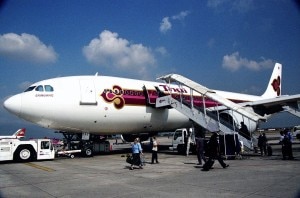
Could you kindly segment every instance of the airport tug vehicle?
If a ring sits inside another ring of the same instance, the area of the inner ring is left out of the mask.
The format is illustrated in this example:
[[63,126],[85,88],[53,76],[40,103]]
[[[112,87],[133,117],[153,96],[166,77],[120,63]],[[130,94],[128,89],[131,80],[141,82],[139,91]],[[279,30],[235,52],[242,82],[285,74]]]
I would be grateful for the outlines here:
[[55,157],[55,150],[51,141],[51,139],[40,139],[22,140],[20,139],[24,138],[26,129],[22,128],[24,129],[20,129],[12,135],[10,136],[0,136],[0,161],[6,161],[11,160],[20,162],[24,162],[36,160],[45,160],[54,159]]

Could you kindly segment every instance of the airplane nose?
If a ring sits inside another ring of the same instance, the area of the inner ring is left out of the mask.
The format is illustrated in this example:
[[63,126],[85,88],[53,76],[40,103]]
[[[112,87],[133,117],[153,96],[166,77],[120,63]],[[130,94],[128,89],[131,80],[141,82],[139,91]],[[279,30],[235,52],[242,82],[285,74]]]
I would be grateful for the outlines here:
[[5,100],[3,105],[5,109],[12,113],[12,114],[19,115],[21,110],[21,96],[19,95],[15,95],[11,97],[6,100]]

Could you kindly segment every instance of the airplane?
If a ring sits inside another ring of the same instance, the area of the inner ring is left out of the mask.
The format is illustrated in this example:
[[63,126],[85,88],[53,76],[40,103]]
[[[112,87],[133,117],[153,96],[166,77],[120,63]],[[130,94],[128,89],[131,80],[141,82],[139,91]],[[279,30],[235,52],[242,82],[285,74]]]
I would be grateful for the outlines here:
[[[93,76],[77,76],[61,77],[44,80],[35,83],[31,85],[23,92],[13,96],[4,101],[4,108],[18,117],[43,127],[52,129],[63,132],[66,134],[81,134],[83,139],[86,134],[103,135],[122,134],[125,141],[131,141],[135,134],[144,134],[146,138],[158,132],[170,131],[174,131],[179,128],[187,128],[191,127],[193,123],[190,119],[173,108],[168,107],[162,108],[157,108],[153,105],[158,97],[170,94],[175,97],[181,95],[187,98],[190,98],[190,88],[186,86],[179,87],[173,84],[167,84],[163,82],[157,82],[138,80],[126,78],[103,76],[97,74]],[[285,96],[281,95],[282,80],[282,64],[276,63],[265,92],[260,96],[229,92],[217,90],[213,90],[216,96],[220,96],[221,100],[229,100],[246,108],[250,111],[265,118],[267,118],[273,114],[284,110],[284,107],[288,106],[299,112],[299,108],[300,94],[289,96]],[[237,125],[245,119],[240,116],[232,115],[226,106],[218,104],[206,98],[204,102],[207,109],[217,106],[218,111],[228,115]],[[195,94],[193,100],[195,106],[203,106],[203,97],[199,94]],[[250,131],[256,130],[259,124],[255,122],[244,122]]]

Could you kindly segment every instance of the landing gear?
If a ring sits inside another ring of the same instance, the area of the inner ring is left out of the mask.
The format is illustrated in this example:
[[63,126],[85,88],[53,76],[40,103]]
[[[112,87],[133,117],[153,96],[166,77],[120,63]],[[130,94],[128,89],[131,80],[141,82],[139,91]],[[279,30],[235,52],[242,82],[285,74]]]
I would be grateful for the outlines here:
[[88,157],[92,157],[93,155],[93,143],[90,141],[84,141],[83,144],[82,152],[83,156]]
[[[64,142],[65,146],[64,146],[66,150],[81,150],[82,157],[83,156],[88,157],[92,157],[93,155],[93,142],[88,140],[82,140],[81,136],[80,136],[81,134],[70,133],[66,132],[59,132],[63,134],[64,138]],[[75,157],[73,154],[73,158]]]

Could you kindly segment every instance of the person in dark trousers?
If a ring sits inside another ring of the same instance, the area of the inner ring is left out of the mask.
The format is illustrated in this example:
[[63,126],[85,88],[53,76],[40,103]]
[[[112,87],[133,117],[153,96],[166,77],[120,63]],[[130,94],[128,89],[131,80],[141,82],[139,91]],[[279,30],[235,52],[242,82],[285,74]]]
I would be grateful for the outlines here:
[[267,156],[267,139],[265,133],[262,133],[258,138],[258,147],[260,148],[261,156],[265,156],[263,155]]
[[202,165],[202,160],[203,160],[205,164],[206,160],[206,159],[204,155],[204,138],[202,134],[200,134],[196,139],[196,148],[198,161],[198,165]]
[[130,170],[133,170],[133,166],[135,165],[139,166],[140,169],[144,169],[142,167],[142,163],[140,157],[140,155],[143,155],[141,145],[138,138],[137,137],[134,141],[134,143],[132,145],[132,153],[133,159],[131,165]]
[[281,159],[285,160],[287,156],[286,147],[286,142],[287,140],[283,138],[285,138],[284,131],[280,131],[280,137],[279,144],[281,144],[282,148],[282,156],[283,158]]
[[154,161],[156,161],[156,163],[160,163],[158,161],[158,154],[157,156],[158,148],[158,143],[156,138],[155,136],[151,139],[153,140],[152,143],[152,159],[151,164],[154,164]]
[[211,169],[214,163],[214,160],[217,159],[222,167],[225,168],[227,168],[229,165],[224,162],[221,155],[219,146],[218,137],[218,133],[216,132],[214,133],[213,133],[209,141],[208,146],[209,157],[208,161],[204,164],[202,171],[209,171],[209,169]]
[[294,159],[292,149],[292,136],[288,129],[285,129],[284,132],[283,144],[285,148],[285,153],[284,160],[286,155],[287,156],[288,156],[289,161],[290,160]]

